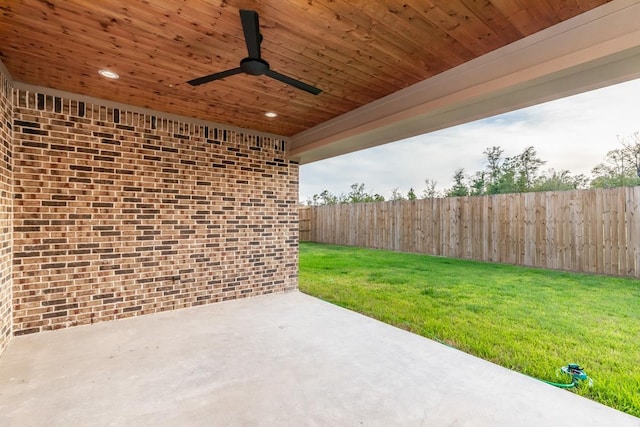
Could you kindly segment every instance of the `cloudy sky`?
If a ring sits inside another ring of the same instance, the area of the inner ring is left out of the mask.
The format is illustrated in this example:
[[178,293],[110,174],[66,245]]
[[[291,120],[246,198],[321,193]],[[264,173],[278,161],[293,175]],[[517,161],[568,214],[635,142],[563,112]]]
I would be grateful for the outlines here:
[[326,189],[335,194],[347,193],[353,183],[364,183],[367,191],[389,198],[394,187],[405,194],[412,186],[419,195],[425,187],[425,179],[436,180],[439,191],[451,187],[451,178],[456,168],[463,168],[469,174],[485,168],[483,150],[494,145],[504,148],[504,157],[520,154],[527,146],[534,146],[540,158],[547,162],[542,169],[570,170],[574,174],[582,173],[589,176],[592,168],[604,159],[607,152],[620,146],[616,135],[628,136],[640,130],[640,79],[605,88],[420,136],[349,154],[300,166],[300,200],[304,201]]

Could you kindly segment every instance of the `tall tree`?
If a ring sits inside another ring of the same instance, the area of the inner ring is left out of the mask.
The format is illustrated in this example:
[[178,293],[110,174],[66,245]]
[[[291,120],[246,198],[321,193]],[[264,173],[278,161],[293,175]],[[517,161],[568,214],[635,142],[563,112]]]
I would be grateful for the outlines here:
[[[504,150],[498,146],[486,148],[483,153],[485,156],[487,166],[486,167],[486,174],[482,175],[483,187],[483,191],[480,193],[497,194],[498,184],[503,173],[503,167],[504,161],[502,157]],[[478,187],[477,183],[474,187]]]
[[458,197],[465,196],[469,195],[469,190],[465,182],[466,178],[463,168],[460,168],[455,171],[453,178],[454,183],[453,187],[446,192],[447,197]]
[[612,150],[607,153],[605,160],[593,168],[592,173],[594,177],[591,183],[591,187],[598,188],[610,188],[624,186],[631,186],[640,185],[640,132],[636,132],[628,137],[617,136],[622,148]]
[[621,144],[623,146],[622,150],[622,154],[625,159],[631,166],[635,171],[636,177],[640,178],[640,131],[636,131],[636,132],[629,136],[625,137],[618,136],[618,140]]
[[400,192],[398,187],[392,189],[391,199],[390,200],[394,201],[405,200],[405,198],[401,192]]
[[420,198],[424,199],[431,198],[436,198],[438,197],[438,193],[436,189],[437,183],[437,181],[427,178],[425,181],[426,188],[423,191]]
[[538,158],[536,150],[533,146],[529,146],[520,154],[510,159],[509,162],[514,169],[516,192],[523,192],[530,191],[533,186],[533,182],[536,180],[539,169],[545,162]]
[[471,177],[470,190],[470,195],[474,196],[478,196],[486,194],[487,188],[488,183],[486,178],[488,173],[484,171],[478,171]]
[[368,195],[366,194],[365,189],[365,183],[355,183],[351,185],[351,191],[347,194],[346,199],[346,203],[356,203],[365,202]]
[[628,162],[626,157],[621,149],[616,149],[608,152],[606,156],[605,161],[599,164],[592,169],[593,178],[591,182],[591,187],[596,188],[612,188],[616,187],[640,185],[640,178],[638,178],[635,168]]

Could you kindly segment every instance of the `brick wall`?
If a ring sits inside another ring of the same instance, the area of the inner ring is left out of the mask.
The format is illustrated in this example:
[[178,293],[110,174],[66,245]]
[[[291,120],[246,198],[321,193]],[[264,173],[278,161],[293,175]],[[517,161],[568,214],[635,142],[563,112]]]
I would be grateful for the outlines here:
[[285,141],[114,108],[14,89],[14,228],[13,265],[14,331],[17,335],[293,289],[297,286],[297,227],[298,165],[286,160]]
[[12,180],[11,176],[12,150],[12,123],[11,90],[9,82],[0,70],[0,355],[4,350],[12,334],[12,276],[11,255],[12,247],[11,243],[12,221]]

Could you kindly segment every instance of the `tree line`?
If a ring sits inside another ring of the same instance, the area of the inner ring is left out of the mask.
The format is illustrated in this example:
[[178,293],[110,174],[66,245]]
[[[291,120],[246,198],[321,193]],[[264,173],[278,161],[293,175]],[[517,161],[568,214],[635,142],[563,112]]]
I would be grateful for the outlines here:
[[[541,171],[542,166],[547,162],[540,159],[534,147],[528,147],[521,153],[511,157],[505,157],[503,148],[496,146],[488,147],[483,152],[485,163],[484,169],[469,174],[462,168],[455,170],[452,179],[453,186],[442,191],[436,191],[437,182],[429,178],[425,179],[425,188],[417,192],[411,187],[407,193],[400,192],[398,188],[393,189],[389,200],[412,200],[430,198],[472,196],[543,191],[556,191],[593,188],[609,188],[640,185],[640,131],[626,137],[618,136],[620,148],[609,151],[602,162],[598,164],[592,169],[590,179],[583,174],[574,174],[568,170],[557,171],[553,169]],[[355,203],[385,201],[385,196],[367,191],[364,183],[351,184],[350,191],[336,195],[326,190],[312,196],[305,204],[312,206],[328,205],[344,203]]]

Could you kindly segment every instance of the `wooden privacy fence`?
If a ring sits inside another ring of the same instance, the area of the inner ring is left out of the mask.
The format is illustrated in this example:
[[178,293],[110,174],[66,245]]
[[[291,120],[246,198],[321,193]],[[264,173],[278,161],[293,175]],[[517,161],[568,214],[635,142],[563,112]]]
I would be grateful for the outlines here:
[[401,251],[565,270],[640,277],[640,187],[517,194],[338,205],[306,208],[310,225],[309,240],[318,242]]

